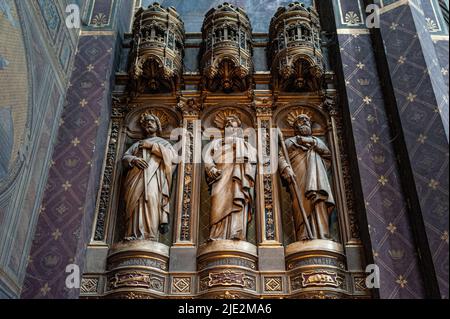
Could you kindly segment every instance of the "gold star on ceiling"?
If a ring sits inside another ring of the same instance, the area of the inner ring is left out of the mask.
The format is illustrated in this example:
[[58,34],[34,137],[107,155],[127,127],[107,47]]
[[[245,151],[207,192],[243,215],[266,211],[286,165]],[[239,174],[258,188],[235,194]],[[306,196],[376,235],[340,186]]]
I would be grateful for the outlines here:
[[414,93],[409,93],[408,97],[407,98],[408,101],[410,102],[414,102],[417,96],[418,95],[412,94]]
[[76,147],[81,143],[79,139],[76,137],[71,141],[71,144],[75,147]]
[[79,104],[83,109],[88,103],[86,99],[82,99]]
[[376,144],[378,143],[380,139],[378,135],[374,134],[373,134],[371,138],[370,138],[373,143]]
[[391,30],[396,30],[399,25],[400,24],[398,24],[394,22],[393,22],[390,27]]
[[424,144],[427,138],[427,136],[423,134],[420,134],[417,140],[418,143],[423,144]]
[[448,231],[446,231],[442,234],[441,239],[441,240],[445,241],[448,245],[449,243],[449,235]]
[[52,238],[53,236],[54,240],[58,240],[62,235],[62,234],[59,229],[56,229],[52,234]]
[[62,186],[66,192],[72,187],[71,183],[68,181],[66,181]]
[[406,286],[408,282],[404,276],[402,275],[400,275],[396,281],[396,283],[400,285],[401,288],[405,288],[405,286]]
[[365,104],[369,105],[372,101],[372,100],[373,99],[368,96],[366,96],[363,100]]
[[398,60],[399,65],[400,64],[404,64],[406,60],[407,59],[403,56],[400,56]]
[[439,184],[439,182],[433,179],[431,179],[428,185],[428,187],[434,190],[436,190],[438,188]]
[[388,179],[384,176],[382,176],[384,175],[380,176],[379,180],[378,180],[381,185],[384,186],[388,183]]
[[393,234],[396,232],[397,228],[394,224],[390,223],[389,224],[386,228],[387,230]]

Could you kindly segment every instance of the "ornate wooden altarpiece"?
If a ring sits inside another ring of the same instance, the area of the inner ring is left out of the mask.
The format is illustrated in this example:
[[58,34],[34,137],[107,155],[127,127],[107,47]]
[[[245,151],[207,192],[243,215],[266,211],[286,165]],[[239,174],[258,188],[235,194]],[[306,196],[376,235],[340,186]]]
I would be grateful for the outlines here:
[[[319,16],[315,9],[296,3],[279,9],[271,21],[269,43],[253,41],[250,21],[242,9],[226,3],[206,13],[201,35],[184,33],[184,26],[176,10],[155,5],[137,11],[130,43],[128,74],[118,74],[116,90],[113,94],[110,132],[91,243],[88,249],[86,269],[82,280],[81,297],[88,298],[369,298],[370,294],[365,287],[364,258],[355,209],[345,141],[333,73],[325,69],[322,51]],[[230,240],[208,241],[209,216],[209,196],[201,155],[205,144],[205,131],[226,114],[236,114],[240,119],[244,129],[256,129],[256,148],[258,153],[257,174],[254,187],[253,219],[248,226],[247,240]],[[171,192],[169,233],[160,236],[158,241],[139,240],[125,241],[123,183],[126,171],[121,158],[130,145],[144,137],[138,121],[145,112],[156,114],[161,123],[162,137],[181,147],[180,155],[184,160],[177,165]],[[278,159],[278,128],[287,139],[295,135],[288,123],[293,114],[307,114],[311,118],[313,135],[323,141],[332,152],[329,173],[336,207],[330,217],[332,239],[297,241],[293,229],[291,198],[278,171],[270,165]],[[187,37],[190,46],[200,45],[200,73],[183,73],[183,59]],[[252,59],[253,46],[267,46],[271,72],[254,72]],[[257,84],[265,84],[269,89],[256,89]]]

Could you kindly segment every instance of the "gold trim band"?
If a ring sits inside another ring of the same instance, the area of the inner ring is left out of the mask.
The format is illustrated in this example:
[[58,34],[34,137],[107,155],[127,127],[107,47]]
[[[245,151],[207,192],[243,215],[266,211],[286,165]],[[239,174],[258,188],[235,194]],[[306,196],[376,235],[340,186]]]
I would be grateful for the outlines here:
[[368,34],[370,33],[369,29],[353,29],[345,28],[343,29],[337,29],[337,34]]
[[81,30],[80,36],[104,36],[109,35],[107,36],[116,35],[116,31],[89,31],[83,30],[82,32]]

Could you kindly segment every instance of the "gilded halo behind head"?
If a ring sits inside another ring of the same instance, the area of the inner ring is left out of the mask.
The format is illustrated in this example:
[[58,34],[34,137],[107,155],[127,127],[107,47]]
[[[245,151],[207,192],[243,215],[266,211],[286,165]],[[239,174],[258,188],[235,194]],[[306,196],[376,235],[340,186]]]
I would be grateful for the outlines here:
[[297,124],[300,119],[306,118],[309,120],[310,124],[312,124],[313,118],[313,114],[310,112],[303,110],[297,110],[295,111],[290,113],[287,118],[286,120],[290,127],[291,126],[292,128],[296,128]]
[[141,126],[142,126],[147,117],[151,117],[154,118],[157,124],[158,128],[158,134],[161,134],[164,127],[165,128],[166,127],[168,123],[168,119],[166,114],[162,112],[158,111],[146,111],[141,114],[139,122]]
[[236,120],[240,126],[238,127],[242,127],[242,122],[238,113],[233,110],[224,110],[226,111],[219,112],[216,116],[214,120],[214,123],[218,129],[224,129],[228,120],[228,119],[232,118]]

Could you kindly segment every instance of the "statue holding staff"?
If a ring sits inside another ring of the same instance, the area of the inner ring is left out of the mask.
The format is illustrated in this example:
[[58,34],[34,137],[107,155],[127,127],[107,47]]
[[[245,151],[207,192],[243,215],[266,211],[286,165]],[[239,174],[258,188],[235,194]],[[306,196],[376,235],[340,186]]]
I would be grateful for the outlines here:
[[322,140],[312,135],[312,125],[310,115],[295,112],[295,114],[290,114],[288,121],[291,126],[296,130],[296,136],[287,139],[282,146],[279,157],[279,168],[283,178],[288,182],[290,191],[293,201],[293,206],[294,220],[297,240],[330,239],[329,219],[330,215],[334,208],[335,204],[330,183],[327,172],[331,158],[331,153],[329,149]]

